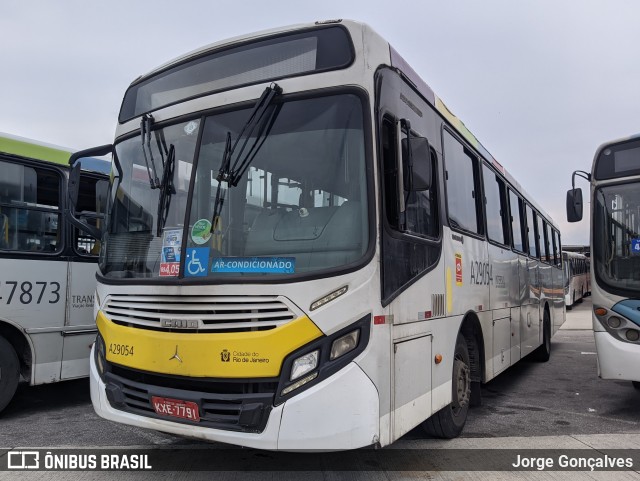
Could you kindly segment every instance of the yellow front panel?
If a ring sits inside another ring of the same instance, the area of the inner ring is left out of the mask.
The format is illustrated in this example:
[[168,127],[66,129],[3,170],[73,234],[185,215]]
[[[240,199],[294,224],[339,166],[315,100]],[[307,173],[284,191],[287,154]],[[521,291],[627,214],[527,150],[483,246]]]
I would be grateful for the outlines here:
[[303,317],[271,330],[233,333],[187,333],[165,332],[120,326],[111,321],[100,311],[95,322],[105,342],[107,360],[123,366],[151,372],[183,376],[229,378],[242,378],[275,377],[279,375],[282,362],[288,354],[323,334],[309,318]]

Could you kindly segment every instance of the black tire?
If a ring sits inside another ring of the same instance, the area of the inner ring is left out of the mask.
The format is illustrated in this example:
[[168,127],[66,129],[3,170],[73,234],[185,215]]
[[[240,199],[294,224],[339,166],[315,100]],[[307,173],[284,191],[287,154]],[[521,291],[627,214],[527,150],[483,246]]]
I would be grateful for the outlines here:
[[640,382],[634,381],[632,381],[633,386],[636,390],[640,390]]
[[546,362],[549,360],[551,352],[551,333],[550,316],[549,311],[545,309],[543,317],[543,341],[542,345],[537,348],[531,355],[532,359],[539,362]]
[[20,367],[19,360],[15,351],[10,343],[2,337],[0,337],[0,413],[9,403],[14,395],[18,385],[20,374]]
[[439,411],[421,424],[428,434],[435,437],[449,439],[459,436],[465,425],[470,404],[471,396],[471,374],[470,359],[467,345],[463,336],[458,333],[454,356],[454,363],[452,377],[452,403]]

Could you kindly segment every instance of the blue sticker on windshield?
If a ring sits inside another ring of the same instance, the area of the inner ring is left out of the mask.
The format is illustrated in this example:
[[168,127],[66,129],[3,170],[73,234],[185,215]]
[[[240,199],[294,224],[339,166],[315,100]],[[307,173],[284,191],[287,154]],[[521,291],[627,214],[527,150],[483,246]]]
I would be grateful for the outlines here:
[[295,273],[295,258],[291,257],[227,257],[225,258],[214,258],[212,264],[211,273],[258,273],[283,274]]
[[210,248],[205,247],[194,248],[190,247],[186,249],[185,274],[187,276],[206,276],[207,272]]
[[640,238],[634,238],[636,239],[631,239],[631,254],[634,255],[640,255]]

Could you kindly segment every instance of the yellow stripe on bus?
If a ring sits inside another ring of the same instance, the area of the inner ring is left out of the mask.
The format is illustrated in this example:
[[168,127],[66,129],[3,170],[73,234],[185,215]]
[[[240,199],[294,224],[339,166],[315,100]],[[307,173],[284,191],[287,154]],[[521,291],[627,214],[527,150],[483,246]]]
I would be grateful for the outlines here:
[[187,333],[165,332],[120,326],[111,321],[100,311],[95,322],[105,342],[107,360],[126,367],[157,373],[183,376],[229,378],[241,378],[274,377],[279,375],[283,360],[289,353],[321,336],[322,332],[318,328],[308,317],[302,317],[286,324],[270,330],[232,333]]

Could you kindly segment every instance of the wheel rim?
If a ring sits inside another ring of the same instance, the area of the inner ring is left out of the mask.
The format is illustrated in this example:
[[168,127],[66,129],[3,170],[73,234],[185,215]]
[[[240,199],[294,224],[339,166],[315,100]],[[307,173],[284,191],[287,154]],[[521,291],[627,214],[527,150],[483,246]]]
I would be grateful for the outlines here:
[[457,416],[465,407],[469,405],[471,391],[470,384],[470,368],[462,359],[456,358],[454,361],[454,369],[455,395],[452,404],[452,408],[453,414]]

